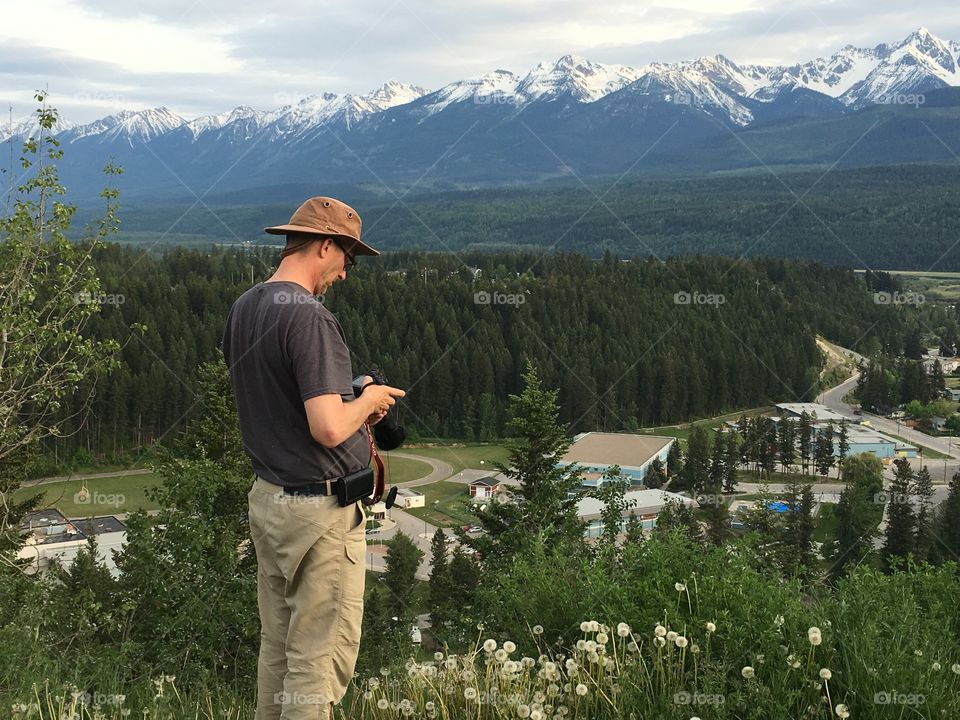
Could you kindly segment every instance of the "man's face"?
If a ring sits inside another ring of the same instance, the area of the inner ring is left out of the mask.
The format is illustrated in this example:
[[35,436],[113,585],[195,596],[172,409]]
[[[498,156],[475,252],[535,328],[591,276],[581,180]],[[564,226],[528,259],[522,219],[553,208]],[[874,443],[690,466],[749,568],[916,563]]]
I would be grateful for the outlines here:
[[346,279],[348,268],[353,266],[354,259],[339,242],[333,239],[325,239],[321,244],[319,255],[319,261],[320,269],[314,295],[324,295],[336,281]]

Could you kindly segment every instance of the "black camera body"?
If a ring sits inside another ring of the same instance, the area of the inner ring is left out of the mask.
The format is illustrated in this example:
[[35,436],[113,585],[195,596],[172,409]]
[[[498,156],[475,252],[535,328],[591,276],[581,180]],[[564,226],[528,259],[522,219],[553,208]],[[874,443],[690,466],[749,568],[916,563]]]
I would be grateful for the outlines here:
[[[403,427],[397,424],[394,411],[389,411],[373,428],[374,434],[377,446],[380,450],[387,451],[397,448],[405,441],[406,437]],[[353,379],[353,388],[354,396],[358,398],[366,387],[371,384],[382,385],[388,384],[383,374],[378,370],[373,369]],[[365,375],[370,377],[371,381],[363,382]]]

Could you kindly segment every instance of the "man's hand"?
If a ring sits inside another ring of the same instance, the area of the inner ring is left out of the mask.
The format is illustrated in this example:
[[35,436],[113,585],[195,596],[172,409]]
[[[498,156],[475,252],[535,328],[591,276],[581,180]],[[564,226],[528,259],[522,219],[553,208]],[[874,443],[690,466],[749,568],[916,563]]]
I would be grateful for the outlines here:
[[367,417],[367,423],[372,426],[376,424],[385,417],[388,411],[383,411],[379,412],[375,412]]
[[343,402],[340,394],[326,394],[307,399],[304,404],[311,434],[316,441],[325,447],[331,448],[337,446],[360,428],[365,420],[374,420],[379,422],[396,400],[406,395],[403,390],[384,385],[369,385],[355,401]]

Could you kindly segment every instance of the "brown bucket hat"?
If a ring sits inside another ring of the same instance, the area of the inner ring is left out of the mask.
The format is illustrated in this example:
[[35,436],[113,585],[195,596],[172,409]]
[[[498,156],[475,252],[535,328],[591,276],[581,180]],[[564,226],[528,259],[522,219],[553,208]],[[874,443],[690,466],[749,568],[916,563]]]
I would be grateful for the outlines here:
[[308,199],[294,212],[287,224],[265,228],[266,233],[278,235],[305,234],[338,238],[348,241],[348,249],[354,255],[380,255],[379,251],[360,241],[361,227],[361,219],[354,209],[342,202],[333,198],[319,196]]

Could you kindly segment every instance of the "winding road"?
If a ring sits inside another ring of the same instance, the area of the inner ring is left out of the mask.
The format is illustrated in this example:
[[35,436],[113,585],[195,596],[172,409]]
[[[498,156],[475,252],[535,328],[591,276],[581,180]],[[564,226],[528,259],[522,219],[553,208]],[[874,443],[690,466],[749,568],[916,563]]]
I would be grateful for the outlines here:
[[[820,402],[835,412],[845,415],[852,420],[863,419],[869,420],[871,426],[881,432],[901,437],[911,443],[927,447],[949,456],[954,462],[947,461],[948,467],[952,465],[955,471],[958,464],[956,460],[960,457],[960,437],[935,437],[915,430],[894,420],[866,412],[859,416],[855,414],[853,406],[843,400],[844,396],[854,389],[860,374],[857,370],[849,379],[820,395]],[[833,346],[858,362],[865,359],[859,354],[847,349]],[[928,466],[932,474],[935,468],[942,468],[944,460],[930,460],[923,463]]]

